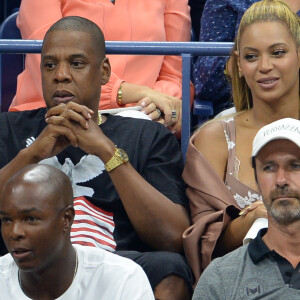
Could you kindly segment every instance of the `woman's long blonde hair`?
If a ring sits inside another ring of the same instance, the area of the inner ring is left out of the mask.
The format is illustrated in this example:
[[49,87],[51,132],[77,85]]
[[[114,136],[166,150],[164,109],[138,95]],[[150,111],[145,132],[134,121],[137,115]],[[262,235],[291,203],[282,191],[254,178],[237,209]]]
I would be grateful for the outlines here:
[[[279,0],[263,0],[253,4],[245,13],[242,18],[240,24],[237,36],[236,36],[234,48],[231,55],[232,59],[232,76],[231,80],[232,84],[232,95],[235,108],[237,112],[251,109],[253,105],[251,91],[246,82],[245,78],[239,76],[239,72],[237,60],[238,59],[234,52],[235,51],[239,52],[240,40],[243,33],[248,26],[258,22],[279,22],[285,25],[293,38],[297,47],[300,47],[300,18],[294,13],[290,9],[287,4]],[[299,82],[300,80],[300,74],[299,76]]]

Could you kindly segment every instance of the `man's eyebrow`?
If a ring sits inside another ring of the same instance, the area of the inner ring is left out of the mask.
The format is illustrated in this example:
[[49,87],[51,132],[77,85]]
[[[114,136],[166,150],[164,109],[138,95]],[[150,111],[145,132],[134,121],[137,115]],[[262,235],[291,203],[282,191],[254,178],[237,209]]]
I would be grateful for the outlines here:
[[276,162],[273,160],[266,160],[261,163],[265,164],[273,164]]
[[[20,210],[21,213],[25,213],[25,214],[33,212],[41,212],[41,210],[37,209],[39,208],[33,207],[31,208]],[[9,214],[4,211],[0,211],[0,215],[7,215]]]
[[22,213],[27,213],[36,212],[40,212],[40,210],[35,207],[30,208],[21,210]]
[[[75,58],[87,58],[87,56],[83,53],[77,53],[73,54],[67,57],[72,59]],[[46,55],[42,56],[42,60],[50,59],[55,60],[58,58],[56,57],[58,56],[54,55],[48,54],[50,55]]]
[[88,57],[84,54],[82,53],[76,53],[78,54],[74,54],[70,55],[70,58],[79,58],[77,57],[86,58]]
[[293,163],[297,162],[295,163],[299,163],[300,162],[300,158],[293,158],[289,160],[289,162]]
[[42,60],[46,60],[50,59],[55,60],[55,56],[51,55],[44,55],[43,57],[42,55]]
[[258,160],[262,166],[270,164],[275,164],[275,161],[273,160],[260,160],[258,157]]

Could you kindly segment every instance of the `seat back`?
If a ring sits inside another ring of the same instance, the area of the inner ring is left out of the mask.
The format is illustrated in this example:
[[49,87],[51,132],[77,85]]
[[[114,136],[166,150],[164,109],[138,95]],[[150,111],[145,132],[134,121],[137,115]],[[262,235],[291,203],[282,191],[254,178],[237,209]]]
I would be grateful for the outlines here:
[[[17,80],[17,76],[23,71],[24,67],[25,55],[23,54],[0,54],[0,112],[7,111],[10,105],[12,100],[16,93]],[[18,12],[15,12],[4,20],[0,27],[0,39],[21,39],[21,35],[19,30],[16,24],[16,19],[18,15]]]

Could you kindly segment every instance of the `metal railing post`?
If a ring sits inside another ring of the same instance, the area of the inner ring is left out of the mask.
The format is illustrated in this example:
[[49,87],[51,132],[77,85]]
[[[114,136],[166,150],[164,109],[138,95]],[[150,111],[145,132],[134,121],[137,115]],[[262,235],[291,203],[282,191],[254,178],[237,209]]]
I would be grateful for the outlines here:
[[181,148],[184,160],[185,160],[187,148],[188,146],[190,134],[190,90],[191,58],[191,54],[184,54],[183,52],[182,57],[182,121],[181,144]]

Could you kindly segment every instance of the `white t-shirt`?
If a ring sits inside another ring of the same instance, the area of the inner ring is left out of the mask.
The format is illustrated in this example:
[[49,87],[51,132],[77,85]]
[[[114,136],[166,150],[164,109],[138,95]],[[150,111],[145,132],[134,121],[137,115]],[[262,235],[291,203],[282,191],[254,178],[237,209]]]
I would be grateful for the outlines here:
[[[127,259],[98,248],[77,245],[73,245],[78,255],[78,267],[76,275],[71,285],[66,292],[57,299],[62,300],[141,300],[154,300],[154,296],[149,282],[142,268],[131,260]],[[19,284],[18,277],[18,268],[10,254],[8,254],[0,258],[0,300],[7,300],[11,299],[18,300],[26,300],[30,299],[23,292]]]

